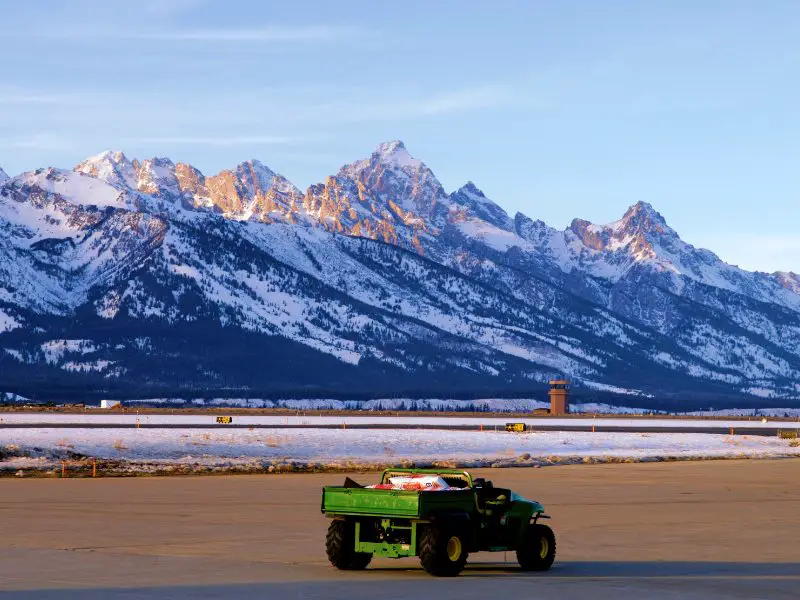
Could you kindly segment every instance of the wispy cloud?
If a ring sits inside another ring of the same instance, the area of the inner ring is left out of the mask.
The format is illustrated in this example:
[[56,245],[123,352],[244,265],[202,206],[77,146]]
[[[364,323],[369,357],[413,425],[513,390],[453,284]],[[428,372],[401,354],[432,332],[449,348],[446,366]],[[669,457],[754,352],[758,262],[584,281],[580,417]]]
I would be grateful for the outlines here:
[[[434,91],[426,94],[400,89],[384,90],[377,94],[369,88],[339,89],[332,85],[288,87],[281,89],[244,90],[241,94],[232,95],[211,89],[187,105],[184,89],[135,90],[122,93],[111,89],[63,90],[36,90],[0,87],[0,104],[18,105],[15,119],[20,120],[22,108],[28,105],[25,114],[35,115],[37,119],[62,118],[62,113],[52,113],[47,105],[36,109],[36,105],[70,104],[70,118],[89,118],[93,122],[108,120],[117,124],[121,113],[139,115],[152,125],[154,120],[175,125],[196,126],[210,121],[254,125],[259,124],[265,127],[289,123],[321,123],[326,124],[410,120],[516,105],[520,102],[519,91],[509,84],[499,83],[446,91]],[[308,98],[333,97],[338,100],[316,104]],[[176,139],[193,139],[181,136]]]
[[11,148],[33,150],[62,150],[70,148],[69,140],[58,134],[50,132],[40,132],[27,135],[19,135],[19,136],[2,140],[3,145]]
[[48,91],[32,90],[14,86],[0,86],[0,105],[15,105],[48,104],[79,103],[87,101],[90,97],[80,92]]
[[199,42],[249,42],[262,43],[285,42],[321,42],[343,39],[360,34],[356,27],[344,26],[332,26],[322,25],[316,26],[290,27],[286,26],[268,27],[245,29],[215,29],[193,30],[179,30],[156,32],[132,33],[124,37],[130,39]]
[[358,27],[346,25],[309,25],[299,26],[278,25],[262,27],[205,29],[185,29],[141,30],[103,27],[91,28],[80,27],[76,28],[42,29],[6,34],[15,37],[26,37],[83,42],[87,40],[110,40],[219,43],[293,43],[330,42],[366,36],[366,32]]
[[209,146],[245,146],[268,145],[289,145],[307,141],[308,138],[281,136],[155,136],[153,137],[146,137],[128,138],[123,140],[124,144],[139,145],[150,144],[157,145],[161,144],[174,145]]
[[197,9],[205,3],[205,0],[138,0],[135,4],[137,10],[148,17],[155,18],[164,18],[178,16]]
[[509,104],[514,101],[513,87],[506,85],[488,85],[402,99],[393,99],[365,98],[359,94],[352,102],[342,103],[331,103],[309,108],[302,113],[305,118],[318,118],[351,122],[379,121],[438,116],[474,110],[486,109]]
[[494,85],[455,91],[442,94],[425,99],[411,108],[410,112],[416,111],[423,115],[434,115],[493,107],[506,103],[511,100],[513,95],[510,86],[504,85]]

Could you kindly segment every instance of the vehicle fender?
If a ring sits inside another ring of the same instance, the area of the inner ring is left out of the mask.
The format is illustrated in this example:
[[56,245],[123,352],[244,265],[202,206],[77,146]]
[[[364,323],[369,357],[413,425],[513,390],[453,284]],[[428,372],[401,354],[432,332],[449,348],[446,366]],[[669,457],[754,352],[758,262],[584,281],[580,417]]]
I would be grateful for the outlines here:
[[516,540],[516,547],[519,547],[525,541],[531,520],[536,512],[539,506],[529,501],[512,501],[508,511],[506,512],[507,524],[511,538]]

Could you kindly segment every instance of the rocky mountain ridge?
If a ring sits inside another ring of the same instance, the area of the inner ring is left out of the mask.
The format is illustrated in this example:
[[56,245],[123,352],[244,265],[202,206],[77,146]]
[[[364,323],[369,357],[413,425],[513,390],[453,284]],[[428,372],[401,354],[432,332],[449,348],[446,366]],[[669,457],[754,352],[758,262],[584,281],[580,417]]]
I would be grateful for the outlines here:
[[105,152],[83,161],[71,171],[47,168],[0,180],[0,359],[6,391],[46,396],[68,388],[78,395],[124,389],[137,396],[159,393],[244,394],[389,393],[541,393],[544,380],[558,372],[573,378],[582,393],[639,398],[643,403],[678,397],[691,401],[792,401],[800,395],[800,278],[792,273],[750,273],[724,263],[712,253],[686,244],[650,204],[636,203],[615,223],[599,226],[577,218],[563,232],[519,213],[512,217],[471,182],[448,194],[430,169],[397,141],[380,144],[370,157],[351,163],[305,192],[255,159],[209,177],[190,165],[161,158],[133,161],[120,152]]

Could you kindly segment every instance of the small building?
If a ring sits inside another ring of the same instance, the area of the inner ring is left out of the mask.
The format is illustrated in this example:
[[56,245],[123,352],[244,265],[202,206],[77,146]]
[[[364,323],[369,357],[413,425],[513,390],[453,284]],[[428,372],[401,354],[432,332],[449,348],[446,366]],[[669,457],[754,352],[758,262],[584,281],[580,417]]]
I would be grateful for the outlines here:
[[101,400],[100,405],[100,409],[108,409],[121,408],[122,404],[120,400]]
[[550,387],[549,393],[550,401],[550,414],[557,416],[569,414],[569,391],[570,381],[563,379],[557,379],[549,381]]

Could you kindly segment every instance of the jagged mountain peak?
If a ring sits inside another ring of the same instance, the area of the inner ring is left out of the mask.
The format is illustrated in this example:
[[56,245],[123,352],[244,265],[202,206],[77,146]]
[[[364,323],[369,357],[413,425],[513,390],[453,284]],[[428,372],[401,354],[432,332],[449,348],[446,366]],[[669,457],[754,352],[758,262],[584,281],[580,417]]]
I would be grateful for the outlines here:
[[668,226],[664,217],[649,203],[640,201],[628,208],[620,220],[607,224],[598,225],[584,219],[578,218],[574,219],[569,227],[579,237],[588,232],[594,234],[606,234],[605,237],[610,236],[631,235],[637,233],[649,233],[675,235],[674,231]]
[[502,229],[513,230],[513,222],[505,210],[486,196],[472,181],[469,181],[449,196],[450,201],[456,210],[461,206],[474,216]]
[[[565,233],[565,241],[570,253],[570,263],[599,277],[615,281],[629,277],[638,278],[646,273],[662,279],[660,283],[680,295],[690,280],[715,288],[739,291],[759,300],[775,301],[777,288],[767,289],[754,281],[759,275],[745,272],[727,264],[711,251],[693,246],[683,240],[667,223],[664,217],[647,202],[638,202],[627,210],[621,219],[606,225],[595,225],[583,219],[575,219]],[[791,278],[781,278],[775,273],[770,279],[795,294],[800,288]],[[779,301],[791,307],[800,307],[797,298],[783,295]]]
[[99,179],[119,189],[127,188],[132,189],[137,189],[137,180],[136,167],[133,162],[128,159],[122,151],[114,150],[108,150],[89,157],[77,165],[73,170],[78,173]]
[[175,164],[170,158],[166,157],[154,157],[152,158],[143,160],[142,163],[143,164],[147,163],[153,166],[169,168],[174,168]]
[[56,203],[60,203],[59,211],[72,211],[67,205],[74,207],[90,206],[126,208],[127,202],[124,194],[114,187],[101,180],[73,171],[49,167],[23,173],[8,182],[3,189],[3,194],[21,204],[30,205],[25,210],[38,210]]
[[393,140],[384,142],[378,144],[376,148],[376,152],[380,154],[390,154],[396,151],[401,150],[407,150],[405,145],[403,141],[399,140]]
[[470,194],[484,198],[486,198],[485,193],[480,189],[470,180],[462,186],[456,192],[462,192]]
[[141,169],[143,165],[147,165],[151,167],[160,167],[174,169],[175,165],[169,157],[152,157],[147,159],[129,158],[123,151],[117,150],[107,150],[89,157],[77,165],[73,170],[82,173],[103,179],[105,174],[104,171],[110,168],[116,170],[131,168],[135,170]]
[[10,179],[9,175],[1,168],[0,169],[0,184]]
[[274,171],[256,159],[249,159],[239,164],[235,169],[236,174],[240,177],[248,180],[253,183],[256,180],[261,180],[266,186],[277,175]]
[[123,151],[108,149],[91,156],[84,160],[83,163],[92,163],[111,162],[117,164],[124,163],[129,161]]
[[112,184],[125,183],[126,177],[132,177],[135,170],[138,166],[137,161],[129,159],[124,152],[117,150],[107,150],[91,156],[87,158],[74,167],[73,171],[101,179]]
[[786,272],[780,271],[773,274],[774,279],[785,289],[789,290],[797,294],[800,294],[800,275],[792,271]]
[[141,160],[137,158],[130,159],[123,151],[117,150],[105,150],[105,151],[89,157],[77,165],[73,170],[77,172],[97,177],[102,179],[104,175],[104,169],[115,168],[132,168],[137,171],[144,164],[155,166],[174,168],[175,165],[171,159],[167,157],[153,157]]
[[404,169],[418,169],[423,166],[422,161],[413,157],[408,151],[402,141],[396,140],[385,142],[378,145],[372,157],[377,156],[382,163]]
[[556,230],[552,228],[540,219],[534,220],[523,213],[517,212],[514,217],[514,231],[522,238],[537,245],[543,244],[549,237],[556,233]]
[[263,162],[259,160],[254,158],[250,158],[241,162],[238,166],[240,167],[247,166],[257,168],[263,168],[267,170],[271,171]]
[[245,220],[295,222],[302,211],[301,204],[303,194],[292,183],[256,159],[249,159],[228,170],[224,170],[215,175],[206,177],[196,169],[187,165],[181,165],[177,168],[181,189],[192,197],[192,204],[220,211],[228,217],[237,220]]
[[[443,187],[430,169],[421,161],[411,156],[401,141],[392,141],[379,144],[370,157],[343,166],[336,175],[325,183],[314,186],[309,190],[311,197],[306,206],[312,214],[323,210],[326,219],[341,223],[341,215],[345,215],[349,221],[362,220],[357,213],[365,211],[380,213],[393,213],[404,223],[417,222],[420,217],[435,220],[445,214],[444,205],[447,195]],[[396,235],[392,232],[383,239],[394,239]]]
[[628,208],[620,220],[604,225],[596,225],[587,220],[578,218],[574,219],[568,228],[585,246],[597,251],[610,250],[616,250],[625,247],[633,248],[637,255],[655,257],[655,252],[651,246],[656,242],[665,244],[670,247],[679,242],[680,238],[674,230],[668,226],[663,216],[649,203],[641,201]]
[[647,233],[670,234],[674,234],[674,232],[667,224],[663,216],[650,204],[646,202],[640,201],[635,204],[628,209],[621,220],[612,225],[612,228],[637,229]]
[[391,141],[382,142],[377,145],[375,152],[382,155],[389,155],[393,154],[397,152],[407,152],[407,149],[403,141],[399,140],[389,140]]
[[657,215],[660,218],[664,219],[649,202],[643,201],[639,201],[629,207],[625,214],[639,214],[644,213]]
[[74,171],[102,180],[121,190],[127,189],[172,202],[179,202],[195,210],[209,210],[218,211],[235,220],[257,219],[266,221],[281,220],[294,221],[292,199],[300,200],[303,194],[292,184],[256,159],[246,160],[232,169],[224,170],[215,175],[207,177],[197,168],[187,163],[174,163],[169,157],[155,157],[142,160],[137,159],[129,160],[121,151],[106,151],[81,162]]
[[174,199],[181,195],[176,174],[176,166],[169,157],[154,157],[142,160],[136,159],[130,159],[120,150],[106,150],[83,161],[75,167],[74,171],[103,181],[120,190],[127,190],[139,192],[159,197],[170,197]]
[[137,187],[139,191],[159,197],[177,198],[181,193],[179,182],[176,173],[176,166],[171,159],[164,157],[155,157],[143,160],[140,164],[136,159],[133,163],[138,175]]

